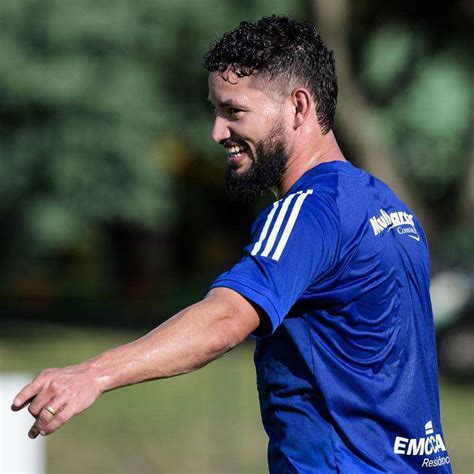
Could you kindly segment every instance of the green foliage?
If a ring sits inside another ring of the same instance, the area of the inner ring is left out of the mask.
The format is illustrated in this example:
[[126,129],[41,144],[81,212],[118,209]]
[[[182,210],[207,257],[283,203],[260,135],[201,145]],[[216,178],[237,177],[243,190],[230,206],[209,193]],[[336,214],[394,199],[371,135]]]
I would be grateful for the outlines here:
[[391,25],[385,25],[368,37],[361,54],[363,66],[361,72],[361,79],[370,88],[371,92],[377,95],[389,95],[393,89],[397,86],[397,82],[409,65],[410,60],[416,45],[416,40],[411,32],[405,26],[393,24]]
[[471,104],[470,80],[468,72],[462,64],[449,55],[431,57],[417,68],[415,76],[403,95],[393,102],[393,125],[403,159],[408,166],[413,177],[427,185],[427,197],[433,199],[440,195],[440,187],[450,186],[461,180],[467,170],[468,162],[467,156],[469,143]]
[[415,31],[407,26],[392,25],[377,30],[368,38],[362,53],[361,79],[367,88],[369,95],[375,97],[377,115],[384,126],[391,144],[397,155],[399,167],[403,170],[407,178],[416,184],[424,199],[433,202],[446,199],[446,192],[461,182],[467,170],[472,120],[472,106],[471,83],[467,59],[460,48],[446,47],[442,51],[431,52],[428,47],[429,39],[426,30]]
[[129,2],[117,2],[112,9],[107,2],[14,1],[0,2],[0,16],[3,20],[0,36],[2,44],[0,88],[3,106],[1,114],[3,133],[0,140],[1,160],[0,202],[3,209],[16,206],[23,215],[27,232],[40,247],[49,250],[66,248],[83,236],[84,229],[98,221],[119,220],[147,226],[162,225],[170,210],[169,177],[158,168],[152,152],[152,144],[167,120],[159,111],[164,100],[155,84],[155,75],[151,61],[141,54],[137,24],[140,11]]

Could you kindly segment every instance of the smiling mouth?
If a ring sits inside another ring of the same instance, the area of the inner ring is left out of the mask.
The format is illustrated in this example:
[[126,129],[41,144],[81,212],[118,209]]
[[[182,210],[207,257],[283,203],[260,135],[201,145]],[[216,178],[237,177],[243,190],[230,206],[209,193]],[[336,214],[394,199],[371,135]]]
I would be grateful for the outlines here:
[[233,158],[238,157],[248,149],[248,145],[234,145],[236,146],[226,147],[228,158]]

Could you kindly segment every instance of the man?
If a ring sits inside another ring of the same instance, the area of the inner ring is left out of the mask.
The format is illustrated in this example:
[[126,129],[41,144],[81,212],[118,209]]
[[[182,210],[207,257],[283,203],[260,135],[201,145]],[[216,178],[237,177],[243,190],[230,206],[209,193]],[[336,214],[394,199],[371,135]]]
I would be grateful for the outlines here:
[[88,408],[102,392],[127,385],[193,371],[218,357],[252,334],[257,340],[255,359],[262,419],[269,437],[268,460],[271,473],[410,473],[434,468],[436,472],[451,472],[440,421],[434,329],[429,296],[429,262],[426,238],[417,219],[386,185],[346,161],[332,133],[337,93],[334,59],[313,26],[281,16],[243,24],[227,34],[204,56],[209,75],[209,100],[217,113],[211,138],[226,148],[229,166],[225,180],[230,194],[241,199],[251,199],[272,189],[279,199],[258,217],[251,231],[252,239],[239,263],[216,280],[205,299],[181,312],[139,340],[111,350],[76,366],[42,371],[14,400],[15,411],[27,405],[36,419],[29,436],[49,435],[74,415]]

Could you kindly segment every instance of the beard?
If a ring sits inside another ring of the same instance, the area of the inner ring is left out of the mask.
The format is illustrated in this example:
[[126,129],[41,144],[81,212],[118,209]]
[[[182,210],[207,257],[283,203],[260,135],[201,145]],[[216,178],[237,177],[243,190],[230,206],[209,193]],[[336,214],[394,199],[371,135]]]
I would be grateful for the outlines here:
[[255,157],[249,169],[241,174],[237,174],[230,166],[226,169],[225,182],[226,192],[232,201],[247,203],[254,201],[259,196],[264,195],[279,184],[285,172],[287,163],[289,158],[284,141],[280,138],[283,134],[283,128],[277,125],[270,133],[268,137],[260,141],[256,146],[256,150]]

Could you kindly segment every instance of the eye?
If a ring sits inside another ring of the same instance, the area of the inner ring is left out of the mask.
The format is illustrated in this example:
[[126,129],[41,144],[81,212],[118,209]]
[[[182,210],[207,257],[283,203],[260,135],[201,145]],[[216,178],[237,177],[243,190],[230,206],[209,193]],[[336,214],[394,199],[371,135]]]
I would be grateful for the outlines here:
[[228,113],[231,117],[235,117],[238,113],[243,112],[243,110],[236,108],[228,108]]
[[211,104],[209,104],[209,107],[213,114],[216,115],[217,115],[217,109]]

